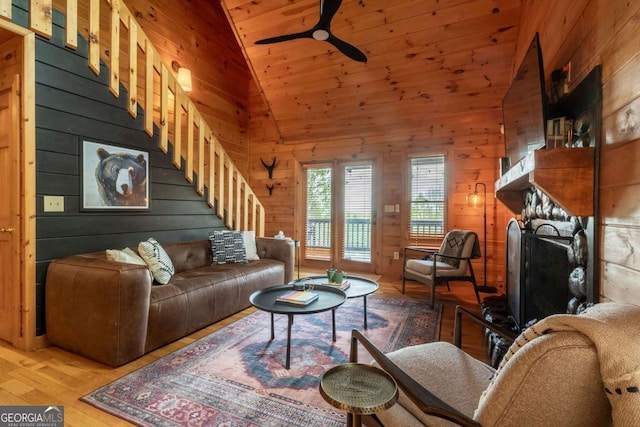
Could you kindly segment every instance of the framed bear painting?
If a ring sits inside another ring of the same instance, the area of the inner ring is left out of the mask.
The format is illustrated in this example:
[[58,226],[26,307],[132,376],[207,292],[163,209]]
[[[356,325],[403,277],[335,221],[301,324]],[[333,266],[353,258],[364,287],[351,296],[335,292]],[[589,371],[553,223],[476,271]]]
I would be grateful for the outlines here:
[[81,178],[82,210],[149,210],[149,186],[147,177],[149,172],[149,152],[142,151],[90,141],[83,140],[81,150]]

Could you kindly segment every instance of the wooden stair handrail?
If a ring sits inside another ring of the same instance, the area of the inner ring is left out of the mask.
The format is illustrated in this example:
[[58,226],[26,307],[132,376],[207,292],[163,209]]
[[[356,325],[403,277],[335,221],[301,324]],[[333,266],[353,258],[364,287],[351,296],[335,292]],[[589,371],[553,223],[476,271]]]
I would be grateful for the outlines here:
[[[174,151],[172,162],[177,169],[181,169],[183,157],[185,161],[185,179],[192,183],[195,164],[197,174],[196,191],[203,197],[205,185],[209,189],[207,203],[212,208],[216,207],[216,215],[222,219],[226,210],[226,226],[235,229],[255,230],[258,236],[264,236],[265,220],[264,207],[213,133],[194,104],[184,92],[171,72],[122,0],[66,0],[65,8],[58,8],[65,16],[65,46],[76,50],[79,15],[81,7],[88,12],[88,66],[97,76],[100,72],[100,59],[109,65],[109,90],[117,99],[120,85],[125,84],[120,77],[121,61],[128,60],[128,111],[132,117],[136,117],[138,106],[143,100],[145,109],[144,128],[148,135],[152,137],[154,123],[160,129],[159,149],[168,154],[169,130],[171,124],[174,131],[173,139]],[[54,0],[29,0],[29,26],[32,31],[46,38],[52,37]],[[138,55],[140,50],[144,56],[144,100],[138,99]],[[120,54],[120,23],[128,33],[129,46],[138,46],[123,58]],[[0,18],[11,20],[12,0],[0,0]],[[108,6],[110,15],[109,28],[100,28],[101,2]],[[109,37],[109,57],[101,58],[100,39],[101,31]],[[159,97],[155,97],[154,84],[158,79],[160,88]],[[183,131],[186,127],[186,141]],[[155,111],[159,116],[154,120]],[[181,155],[184,148],[186,155]]]

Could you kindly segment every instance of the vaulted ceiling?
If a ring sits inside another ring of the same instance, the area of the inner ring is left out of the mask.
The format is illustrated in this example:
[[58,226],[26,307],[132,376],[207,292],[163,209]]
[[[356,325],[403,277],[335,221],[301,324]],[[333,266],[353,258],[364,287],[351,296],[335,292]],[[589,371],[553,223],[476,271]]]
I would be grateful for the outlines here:
[[511,80],[521,6],[519,0],[344,0],[332,21],[331,30],[335,36],[359,48],[369,58],[365,64],[348,58],[328,43],[307,38],[266,45],[254,44],[261,39],[308,30],[318,22],[321,2],[317,0],[220,0],[229,19],[262,95],[284,141],[318,141],[349,135],[359,137],[384,134],[388,129],[404,129],[409,134],[436,126],[444,117],[500,108],[502,99]]

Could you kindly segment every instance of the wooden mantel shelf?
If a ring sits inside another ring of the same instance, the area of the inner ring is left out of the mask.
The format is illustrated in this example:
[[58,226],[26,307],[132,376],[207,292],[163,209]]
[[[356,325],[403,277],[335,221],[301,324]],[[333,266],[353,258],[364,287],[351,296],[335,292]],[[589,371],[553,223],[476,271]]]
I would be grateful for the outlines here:
[[521,213],[523,205],[523,191],[533,185],[549,196],[551,200],[564,210],[570,215],[579,216],[592,216],[594,211],[593,205],[595,149],[590,147],[587,148],[570,148],[540,149],[531,152],[500,178],[495,184],[495,196],[513,212],[517,214]]

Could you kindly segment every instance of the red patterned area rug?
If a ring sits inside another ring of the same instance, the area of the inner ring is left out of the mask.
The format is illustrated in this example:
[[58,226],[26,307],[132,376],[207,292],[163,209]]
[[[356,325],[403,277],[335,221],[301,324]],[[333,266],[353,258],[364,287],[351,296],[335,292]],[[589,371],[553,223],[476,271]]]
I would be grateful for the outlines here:
[[[220,427],[277,426],[345,426],[346,415],[326,403],[318,392],[319,378],[330,367],[348,362],[351,329],[363,330],[363,299],[357,298],[349,300],[336,311],[337,342],[332,342],[331,325],[331,312],[295,316],[292,331],[291,369],[285,370],[287,316],[275,315],[275,340],[270,340],[270,314],[257,311],[224,328],[111,383],[81,398],[85,402],[134,424],[142,426],[216,426]],[[368,328],[365,333],[377,346],[387,352],[402,347],[438,340],[442,308],[438,306],[432,311],[425,302],[373,296],[367,298]],[[372,360],[362,347],[359,351],[359,361],[367,363]]]

